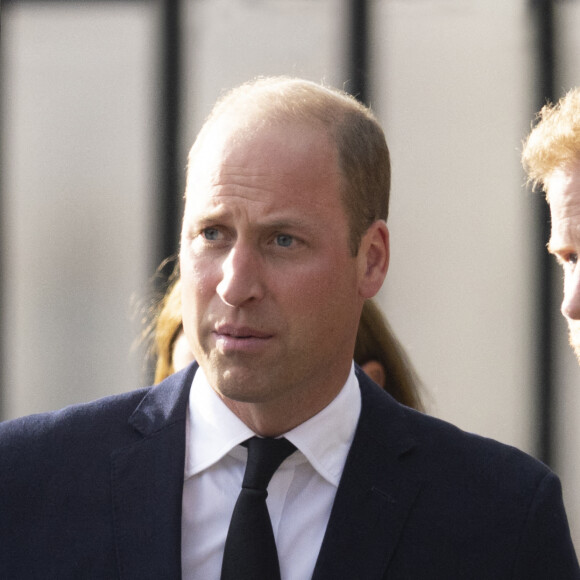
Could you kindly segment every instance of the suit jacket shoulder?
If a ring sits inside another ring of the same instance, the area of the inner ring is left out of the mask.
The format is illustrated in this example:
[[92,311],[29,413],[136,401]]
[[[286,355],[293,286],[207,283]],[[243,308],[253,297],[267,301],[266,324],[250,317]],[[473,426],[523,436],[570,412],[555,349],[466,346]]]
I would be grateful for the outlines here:
[[562,502],[560,483],[556,475],[544,465],[515,448],[463,431],[445,422],[400,405],[363,375],[359,374],[362,399],[361,416],[339,487],[314,578],[318,580],[328,578],[447,578],[540,580],[545,578],[578,579],[580,575]]
[[[0,424],[0,578],[160,578],[159,571],[180,570],[179,547],[185,437],[185,420],[189,389],[194,371],[192,367],[155,386],[48,413],[29,416]],[[133,558],[140,558],[140,566],[134,567]],[[141,576],[133,575],[146,567]]]

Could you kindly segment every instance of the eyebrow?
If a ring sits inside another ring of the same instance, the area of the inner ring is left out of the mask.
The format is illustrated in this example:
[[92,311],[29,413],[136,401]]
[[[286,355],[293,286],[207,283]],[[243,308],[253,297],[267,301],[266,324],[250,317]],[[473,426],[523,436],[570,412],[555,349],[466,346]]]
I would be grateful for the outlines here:
[[573,245],[571,243],[567,243],[561,238],[555,238],[551,236],[546,246],[548,252],[558,258],[558,255],[565,251],[572,249]]
[[[308,231],[315,231],[318,229],[317,224],[304,219],[298,216],[290,216],[288,217],[274,217],[270,219],[267,217],[261,220],[252,224],[262,229],[280,230],[289,229],[296,229]],[[201,214],[193,216],[195,221],[200,225],[216,223],[222,220],[226,221],[232,218],[233,212],[228,209],[215,208]]]
[[310,223],[298,217],[299,218],[291,218],[275,219],[271,221],[265,220],[262,226],[271,229],[278,229],[282,230],[290,228],[291,229],[297,229],[310,230],[317,229],[316,224]]
[[566,248],[566,244],[561,244],[563,243],[556,241],[555,243],[552,237],[550,239],[546,245],[546,248],[549,253],[553,255],[556,255],[561,252],[562,248]]

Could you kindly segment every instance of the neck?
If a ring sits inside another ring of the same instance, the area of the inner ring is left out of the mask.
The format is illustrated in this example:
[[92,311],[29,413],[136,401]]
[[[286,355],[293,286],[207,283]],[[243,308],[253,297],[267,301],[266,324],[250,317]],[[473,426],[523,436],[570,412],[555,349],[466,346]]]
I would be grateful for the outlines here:
[[326,389],[325,396],[317,396],[307,400],[303,397],[298,400],[293,400],[289,397],[282,400],[263,402],[243,402],[230,399],[222,396],[222,399],[228,408],[242,420],[253,432],[262,437],[277,437],[284,434],[313,417],[325,408],[338,395],[346,380],[346,376],[344,381],[331,390]]

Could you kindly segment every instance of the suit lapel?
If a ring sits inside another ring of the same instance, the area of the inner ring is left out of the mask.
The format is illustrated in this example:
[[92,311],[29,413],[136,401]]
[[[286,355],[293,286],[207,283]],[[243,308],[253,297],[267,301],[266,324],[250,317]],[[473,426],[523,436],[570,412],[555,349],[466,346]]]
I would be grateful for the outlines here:
[[337,492],[327,529],[312,580],[346,578],[370,580],[383,577],[395,549],[409,512],[422,483],[406,475],[402,466],[405,455],[412,453],[415,443],[406,430],[401,407],[360,374],[362,402],[361,416]]
[[185,423],[189,390],[196,366],[192,365],[188,370],[173,376],[157,386],[152,388],[128,421],[140,433],[141,438],[132,444],[114,451],[111,457],[111,474],[115,537],[121,578],[181,578],[181,522],[183,481],[185,450]]
[[[171,377],[150,391],[128,421],[141,436],[137,441],[113,452],[111,459],[112,499],[120,578],[181,578],[181,526],[185,441],[185,424],[189,390],[197,364]],[[405,474],[402,464],[406,455],[412,453],[415,443],[406,431],[401,408],[361,374],[359,378],[362,398],[361,416],[338,489],[327,529],[312,580],[346,578],[370,580],[383,577],[393,553],[421,483]]]

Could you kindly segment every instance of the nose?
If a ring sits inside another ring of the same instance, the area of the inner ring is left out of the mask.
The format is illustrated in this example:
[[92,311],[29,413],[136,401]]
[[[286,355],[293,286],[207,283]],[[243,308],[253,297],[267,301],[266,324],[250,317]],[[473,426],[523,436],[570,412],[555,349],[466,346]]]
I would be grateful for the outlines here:
[[577,266],[573,271],[566,275],[564,283],[564,297],[561,308],[562,314],[566,317],[573,320],[580,320],[580,267]]
[[243,242],[239,240],[228,254],[222,263],[222,277],[216,288],[218,294],[223,302],[233,307],[240,307],[252,302],[256,302],[262,299],[264,295],[264,284],[262,266],[259,252]]

